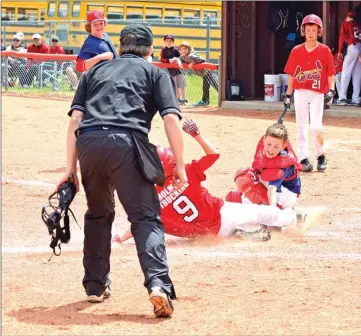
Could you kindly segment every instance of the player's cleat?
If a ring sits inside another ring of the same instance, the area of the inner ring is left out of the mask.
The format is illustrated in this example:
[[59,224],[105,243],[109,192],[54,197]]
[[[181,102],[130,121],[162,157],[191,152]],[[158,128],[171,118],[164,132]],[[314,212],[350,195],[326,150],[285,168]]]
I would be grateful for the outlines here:
[[271,235],[269,231],[264,228],[249,232],[243,230],[243,229],[237,227],[235,228],[234,228],[230,235],[232,237],[241,238],[249,240],[258,241],[267,241],[271,239]]
[[336,104],[337,105],[342,106],[346,106],[347,104],[347,100],[343,99],[342,100],[338,100]]
[[111,297],[112,293],[110,287],[107,287],[104,292],[104,293],[99,296],[95,295],[88,295],[87,300],[91,303],[100,303],[105,299],[107,299]]
[[313,166],[312,165],[307,158],[300,161],[301,165],[303,165],[303,167],[302,171],[305,172],[311,172],[313,170]]
[[306,222],[307,214],[308,213],[304,213],[300,211],[296,211],[296,213],[297,225],[301,225],[305,223]]
[[317,158],[317,170],[320,171],[325,171],[327,167],[327,161],[325,155],[322,155]]
[[192,106],[196,107],[203,106],[208,106],[209,104],[209,102],[205,102],[201,100]]
[[174,309],[171,301],[168,295],[159,287],[153,287],[151,292],[149,296],[150,300],[154,307],[154,312],[155,316],[159,318],[166,317],[171,317]]

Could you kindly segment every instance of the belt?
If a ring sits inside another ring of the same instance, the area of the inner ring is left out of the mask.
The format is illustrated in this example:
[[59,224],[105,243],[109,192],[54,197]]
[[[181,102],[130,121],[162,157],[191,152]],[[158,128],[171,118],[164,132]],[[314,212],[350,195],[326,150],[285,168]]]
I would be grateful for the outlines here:
[[112,126],[90,126],[92,127],[88,127],[76,130],[75,133],[76,137],[78,137],[83,134],[90,131],[96,131],[100,130],[109,131],[107,130],[113,131],[111,130],[117,131],[124,130],[124,127]]

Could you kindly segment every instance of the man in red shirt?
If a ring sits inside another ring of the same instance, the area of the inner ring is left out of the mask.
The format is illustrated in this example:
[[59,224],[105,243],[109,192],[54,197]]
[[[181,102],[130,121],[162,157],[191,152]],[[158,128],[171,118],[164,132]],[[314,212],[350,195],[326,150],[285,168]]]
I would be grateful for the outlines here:
[[[32,83],[35,76],[39,77],[39,66],[43,61],[43,60],[27,58],[27,62],[26,69],[20,77],[20,84],[24,87],[30,86]],[[32,53],[49,54],[49,48],[47,44],[43,42],[40,34],[37,33],[32,36],[33,43],[28,46],[27,51],[28,53]]]
[[64,48],[60,46],[59,41],[59,37],[57,36],[53,36],[52,38],[52,42],[51,44],[49,53],[52,54],[65,54]]
[[[270,239],[270,233],[263,227],[287,227],[297,224],[297,213],[292,209],[282,210],[275,206],[251,204],[243,204],[236,201],[228,202],[218,197],[213,196],[201,183],[206,180],[205,171],[211,167],[218,159],[220,155],[210,142],[201,135],[197,125],[190,119],[183,124],[183,130],[194,138],[200,144],[206,155],[186,165],[186,170],[188,181],[182,189],[176,189],[172,184],[172,177],[174,166],[174,158],[170,149],[159,146],[157,148],[166,177],[166,181],[164,187],[156,187],[161,207],[161,219],[163,223],[165,233],[180,237],[192,237],[208,235],[227,237],[232,236],[264,241]],[[122,237],[115,236],[113,240],[120,243],[132,237],[128,230]]]
[[301,163],[304,167],[302,171],[307,172],[313,171],[313,165],[309,162],[308,139],[309,118],[311,123],[311,127],[314,137],[314,143],[315,155],[317,159],[317,171],[323,171],[327,169],[327,163],[325,155],[322,119],[323,119],[324,103],[330,104],[335,94],[335,69],[332,55],[329,47],[319,42],[317,38],[322,36],[323,31],[322,20],[317,16],[313,14],[306,16],[303,20],[301,26],[301,35],[305,37],[305,43],[298,45],[292,49],[285,67],[284,71],[289,75],[288,86],[284,103],[285,107],[290,107],[290,99],[294,89],[294,97],[296,116],[298,157]]
[[338,49],[338,55],[340,59],[343,55],[342,54],[343,43],[347,43],[347,49],[346,56],[344,57],[341,81],[341,86],[339,94],[338,105],[347,105],[347,94],[349,83],[352,76],[353,91],[351,105],[356,106],[360,106],[361,74],[361,64],[358,59],[361,54],[361,26],[353,19],[357,16],[355,12],[348,12],[344,22],[341,24]]

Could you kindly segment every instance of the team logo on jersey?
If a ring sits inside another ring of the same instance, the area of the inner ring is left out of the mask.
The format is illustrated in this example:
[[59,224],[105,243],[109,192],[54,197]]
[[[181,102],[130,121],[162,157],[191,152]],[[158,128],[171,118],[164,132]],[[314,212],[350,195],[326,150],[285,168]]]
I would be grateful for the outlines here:
[[189,187],[189,183],[185,183],[183,187],[179,189],[176,189],[173,185],[169,185],[166,187],[164,187],[162,191],[158,193],[158,197],[160,202],[161,208],[163,209],[167,206],[175,201],[183,192],[183,191]]
[[296,69],[294,77],[297,81],[301,83],[306,81],[307,80],[317,80],[321,79],[321,73],[323,69],[321,62],[318,60],[314,63],[316,64],[316,68],[311,70],[303,71],[302,72],[302,68],[299,66],[296,67]]

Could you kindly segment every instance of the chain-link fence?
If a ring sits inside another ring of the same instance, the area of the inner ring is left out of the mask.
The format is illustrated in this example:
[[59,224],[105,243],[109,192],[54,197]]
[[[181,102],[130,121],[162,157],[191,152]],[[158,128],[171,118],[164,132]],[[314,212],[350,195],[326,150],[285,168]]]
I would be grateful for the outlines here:
[[[68,97],[72,97],[77,87],[81,74],[76,69],[75,63],[76,55],[31,54],[11,52],[2,52],[1,65],[1,84],[3,92],[8,92],[49,96],[50,95]],[[196,105],[197,106],[218,105],[218,93],[219,89],[218,68],[218,64],[203,63],[198,65],[194,65],[192,69],[188,69],[188,65],[184,64],[182,69],[175,64],[152,62],[156,66],[164,68],[164,71],[168,71],[175,83],[177,90],[177,96],[181,105],[186,106]]]
[[[173,35],[175,39],[174,45],[179,46],[181,42],[186,41],[190,43],[196,52],[200,54],[208,63],[218,63],[218,59],[221,49],[221,20],[214,18],[206,18],[202,20],[196,18],[192,20],[186,18],[181,22],[171,18],[160,19],[134,19],[118,20],[110,16],[105,31],[117,49],[119,45],[119,32],[128,24],[136,22],[141,22],[149,26],[152,30],[154,37],[154,50],[153,59],[157,61],[160,60],[160,52],[164,44],[163,36],[167,34]],[[40,34],[44,42],[50,45],[52,36],[56,35],[59,39],[59,44],[68,52],[74,54],[78,54],[82,45],[88,34],[84,28],[85,21],[76,20],[70,20],[64,21],[59,20],[55,21],[23,22],[13,22],[3,21],[1,25],[1,36],[6,47],[12,43],[13,36],[20,31],[24,34],[24,44],[32,44],[32,36],[36,33]]]

